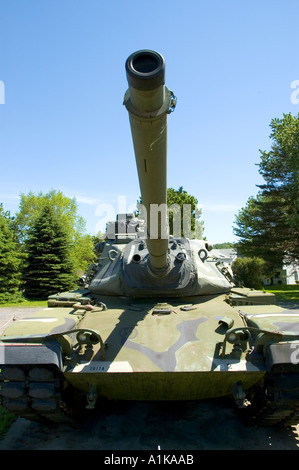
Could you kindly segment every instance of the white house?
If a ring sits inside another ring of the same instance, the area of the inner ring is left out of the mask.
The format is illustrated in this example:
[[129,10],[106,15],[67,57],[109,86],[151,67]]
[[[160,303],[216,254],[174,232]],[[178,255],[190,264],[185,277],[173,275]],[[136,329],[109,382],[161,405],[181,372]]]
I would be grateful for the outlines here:
[[274,272],[272,277],[267,279],[264,279],[263,282],[264,285],[276,285],[280,284],[289,285],[296,284],[296,283],[299,279],[299,266],[294,265],[290,264],[284,264],[281,269],[278,269]]
[[[281,269],[275,270],[272,277],[263,280],[263,285],[278,285],[276,284],[292,285],[299,281],[299,265],[288,264],[284,264]],[[232,248],[228,249],[211,249],[210,255],[215,257],[231,266],[232,262],[237,258],[237,250]]]

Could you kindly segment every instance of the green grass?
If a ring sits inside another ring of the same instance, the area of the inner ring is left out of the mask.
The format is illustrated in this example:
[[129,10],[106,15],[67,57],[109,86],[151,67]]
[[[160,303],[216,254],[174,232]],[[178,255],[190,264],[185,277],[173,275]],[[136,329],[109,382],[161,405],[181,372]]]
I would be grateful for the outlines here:
[[7,307],[18,307],[22,308],[31,307],[47,307],[47,300],[20,300],[22,301],[14,302],[0,303],[0,308]]
[[16,418],[15,415],[10,412],[1,406],[0,407],[0,439],[3,437],[8,430],[13,421],[15,421]]
[[290,301],[299,302],[299,284],[295,284],[297,285],[284,285],[268,286],[263,289],[267,292],[270,292],[275,294],[278,301]]

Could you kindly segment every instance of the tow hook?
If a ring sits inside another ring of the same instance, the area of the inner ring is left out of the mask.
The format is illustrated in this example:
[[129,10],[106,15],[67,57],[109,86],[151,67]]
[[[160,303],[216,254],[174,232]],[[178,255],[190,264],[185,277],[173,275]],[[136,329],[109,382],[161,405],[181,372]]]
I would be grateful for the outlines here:
[[241,409],[246,408],[251,405],[251,403],[247,398],[246,400],[246,395],[242,387],[242,381],[237,381],[233,386],[233,397],[239,409],[240,408]]
[[88,404],[86,405],[86,409],[94,409],[95,407],[96,402],[97,398],[97,394],[94,388],[93,384],[89,384],[89,390],[87,394],[86,395],[87,400]]

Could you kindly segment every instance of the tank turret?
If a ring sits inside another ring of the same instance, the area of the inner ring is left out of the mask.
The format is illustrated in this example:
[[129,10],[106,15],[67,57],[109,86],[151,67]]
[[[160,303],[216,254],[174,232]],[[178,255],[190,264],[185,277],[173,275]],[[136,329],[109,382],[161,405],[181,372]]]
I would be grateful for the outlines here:
[[136,297],[159,296],[177,297],[183,295],[201,295],[227,292],[231,286],[231,279],[227,274],[227,270],[214,259],[207,257],[211,246],[206,241],[170,236],[168,224],[167,191],[167,124],[168,116],[176,107],[176,96],[165,85],[165,61],[160,53],[150,50],[140,50],[130,55],[126,61],[125,68],[129,87],[125,94],[124,104],[129,114],[130,124],[141,194],[142,204],[139,206],[143,219],[138,221],[128,214],[119,214],[116,221],[107,224],[107,242],[88,288],[93,294],[124,295]]

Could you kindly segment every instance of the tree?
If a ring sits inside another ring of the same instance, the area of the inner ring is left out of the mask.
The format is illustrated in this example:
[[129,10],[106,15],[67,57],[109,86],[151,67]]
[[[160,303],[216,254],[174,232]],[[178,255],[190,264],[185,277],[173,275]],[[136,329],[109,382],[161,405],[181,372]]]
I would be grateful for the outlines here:
[[39,216],[43,208],[50,205],[54,208],[55,212],[60,216],[69,234],[73,236],[75,232],[83,233],[85,228],[85,223],[83,218],[78,215],[78,206],[75,198],[71,199],[63,195],[61,191],[52,190],[45,194],[40,191],[37,195],[30,191],[28,195],[22,194],[21,195],[20,205],[14,221],[15,229],[21,243],[26,239],[29,228],[32,227],[37,216]]
[[246,257],[242,258],[237,258],[233,261],[232,265],[232,269],[236,283],[239,285],[243,285],[250,288],[260,289],[262,285],[262,278],[265,273],[265,261],[260,258],[253,258]]
[[[273,201],[261,193],[259,193],[256,198],[250,197],[245,207],[241,209],[236,217],[237,228],[234,228],[235,235],[239,237],[237,248],[238,252],[244,256],[262,258],[266,261],[268,274],[278,267],[282,264],[285,256],[285,252],[283,248],[284,238],[288,229],[283,222],[284,217],[283,210],[283,206],[277,199]],[[275,218],[275,223],[272,222]]]
[[[174,220],[178,220],[180,224],[179,232],[182,237],[191,235],[191,238],[201,239],[203,235],[203,223],[200,219],[202,212],[202,210],[197,207],[198,201],[194,196],[188,194],[181,185],[178,190],[171,188],[167,188],[167,201],[169,224],[169,233],[174,235]],[[188,222],[190,226],[184,226],[184,216]],[[141,196],[137,203],[138,204],[142,204],[142,200]],[[187,228],[189,233],[185,233]],[[186,210],[183,209],[184,205]],[[190,214],[190,220],[188,219]]]
[[20,270],[21,258],[21,254],[19,251],[14,232],[12,228],[12,221],[8,212],[4,212],[2,204],[0,204],[0,304],[9,301],[17,301],[22,298],[21,287],[21,275]]
[[95,259],[94,247],[92,241],[91,236],[85,233],[85,222],[83,218],[78,215],[78,206],[75,198],[71,199],[63,195],[61,191],[52,190],[45,194],[41,192],[36,195],[30,191],[28,195],[22,194],[18,213],[16,215],[14,223],[14,227],[21,245],[25,248],[25,242],[31,229],[45,207],[52,207],[64,226],[69,237],[71,246],[70,255],[75,271],[79,275],[87,271],[89,264],[93,263]]
[[[192,238],[202,239],[203,230],[203,222],[199,220],[202,213],[201,209],[197,208],[198,200],[193,196],[188,194],[181,185],[178,190],[171,188],[167,188],[167,204],[169,209],[173,204],[180,206],[181,210],[181,236],[187,236],[184,229],[184,216],[190,212],[190,228],[193,233]],[[170,234],[172,234],[174,229],[173,225],[174,219],[175,211],[169,211],[169,220]],[[184,215],[183,206],[187,209]]]
[[281,119],[273,119],[270,126],[272,130],[270,137],[273,141],[270,152],[260,151],[261,159],[259,166],[259,172],[265,180],[264,184],[258,186],[260,190],[256,197],[250,197],[245,207],[240,210],[236,217],[234,232],[239,238],[238,244],[239,252],[248,256],[260,256],[266,261],[269,270],[274,269],[281,265],[283,261],[294,263],[299,263],[299,115],[295,117],[288,113]]
[[235,247],[235,243],[233,242],[224,242],[222,243],[215,244],[214,243],[213,248],[218,249],[234,249]]
[[42,208],[40,215],[36,217],[33,226],[28,229],[27,237],[25,242],[27,255],[27,263],[23,275],[25,291],[25,295],[30,298],[41,298],[46,299],[49,295],[71,289],[75,286],[75,279],[73,265],[71,258],[71,246],[70,237],[67,229],[61,218],[55,211],[50,203]]
[[94,239],[96,238],[88,234],[84,235],[79,233],[75,233],[74,237],[73,244],[75,248],[72,255],[73,263],[75,272],[81,275],[86,273],[90,265],[96,261],[97,256],[94,250],[95,246]]

